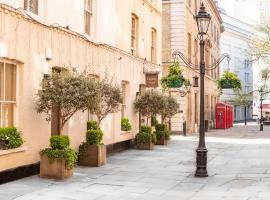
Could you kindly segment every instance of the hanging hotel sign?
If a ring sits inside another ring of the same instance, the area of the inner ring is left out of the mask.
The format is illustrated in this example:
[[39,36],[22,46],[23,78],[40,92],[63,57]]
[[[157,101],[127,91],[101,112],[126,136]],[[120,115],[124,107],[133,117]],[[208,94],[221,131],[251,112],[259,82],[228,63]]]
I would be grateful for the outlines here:
[[146,87],[151,88],[159,87],[158,86],[158,73],[147,73],[146,75],[145,73],[146,79]]

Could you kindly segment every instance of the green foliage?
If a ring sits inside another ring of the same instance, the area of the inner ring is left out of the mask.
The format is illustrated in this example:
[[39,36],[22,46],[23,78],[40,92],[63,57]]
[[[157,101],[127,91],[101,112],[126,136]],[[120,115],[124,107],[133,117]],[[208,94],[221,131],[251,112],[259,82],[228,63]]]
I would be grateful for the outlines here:
[[162,119],[163,124],[165,122],[176,114],[180,112],[180,105],[175,98],[170,96],[165,96],[165,94],[162,100],[158,106],[158,114],[160,114]]
[[42,155],[46,155],[50,158],[48,159],[64,159],[66,164],[66,168],[69,169],[73,169],[75,167],[77,160],[78,157],[76,152],[72,149],[70,148],[60,149],[56,149],[46,148],[39,153]]
[[55,72],[50,76],[42,81],[42,89],[38,91],[37,97],[35,102],[37,113],[46,113],[46,120],[50,122],[52,114],[51,116],[52,107],[56,105],[60,107],[60,119],[61,128],[63,128],[65,124],[77,111],[81,110],[83,111],[87,109],[87,105],[91,103],[96,100],[97,92],[96,82],[92,79],[85,73],[78,73],[75,71],[67,71],[67,70],[60,73]]
[[141,126],[140,128],[140,132],[145,132],[151,134],[152,132],[152,127],[148,126]]
[[20,134],[15,127],[9,127],[5,128],[0,128],[0,142],[1,142],[5,145],[1,148],[7,149],[11,149],[20,147],[23,143],[23,142],[22,138]]
[[52,136],[50,139],[50,144],[51,148],[47,148],[40,151],[41,156],[42,155],[46,155],[50,158],[48,159],[61,159],[65,160],[66,168],[69,169],[73,169],[76,164],[78,158],[76,153],[73,149],[69,148],[69,138],[66,136]]
[[179,62],[174,62],[169,68],[169,72],[167,76],[162,78],[161,80],[161,84],[164,89],[169,88],[179,88],[183,86],[183,85],[187,86],[189,82],[183,75],[183,69],[179,66]]
[[151,118],[151,126],[156,126],[154,125],[158,124],[158,121],[156,116],[154,115],[152,115]]
[[158,114],[159,110],[158,104],[159,105],[163,96],[161,93],[154,91],[146,91],[139,96],[138,96],[134,103],[134,106],[136,111],[141,113],[143,116],[147,117],[147,123],[151,116],[154,115]]
[[235,98],[231,100],[231,102],[233,105],[242,106],[247,106],[251,104],[252,104],[253,98],[252,94],[248,93],[243,93],[243,92],[239,90],[238,92],[237,90],[236,96]]
[[236,73],[225,70],[221,78],[217,80],[218,88],[221,89],[241,89],[242,85],[241,87],[241,80],[237,77]]
[[136,136],[135,140],[137,144],[143,144],[156,143],[156,138],[155,134],[152,133],[152,128],[148,126],[142,126],[140,129],[139,133]]
[[99,129],[95,130],[88,130],[86,133],[86,139],[87,143],[91,145],[100,144],[102,140],[103,134],[103,132]]
[[87,124],[87,130],[97,130],[99,128],[97,122],[95,121],[88,121]]
[[132,128],[128,118],[122,118],[121,121],[121,130],[124,131],[130,131]]
[[108,81],[107,79],[104,79],[97,82],[96,88],[97,92],[95,96],[95,100],[88,103],[87,106],[89,111],[97,116],[98,120],[98,125],[108,114],[117,112],[119,109],[120,104],[122,103],[122,99],[121,88],[116,84],[112,81]]
[[70,144],[69,137],[67,136],[52,136],[50,139],[50,147],[53,149],[58,149],[58,150],[67,148],[67,146],[68,148]]
[[162,138],[166,138],[164,139],[169,140],[170,138],[170,132],[166,124],[157,124],[155,127],[155,132],[154,132],[158,141],[159,140]]

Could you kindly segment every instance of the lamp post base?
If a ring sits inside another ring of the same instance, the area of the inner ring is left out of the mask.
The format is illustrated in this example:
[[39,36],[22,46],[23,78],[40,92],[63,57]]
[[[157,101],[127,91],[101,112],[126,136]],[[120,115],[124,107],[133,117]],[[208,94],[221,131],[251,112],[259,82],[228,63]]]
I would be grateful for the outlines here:
[[195,151],[197,152],[196,167],[195,177],[208,177],[207,168],[207,154],[208,150],[205,148],[197,147],[199,148]]
[[263,131],[263,123],[260,123],[260,131]]

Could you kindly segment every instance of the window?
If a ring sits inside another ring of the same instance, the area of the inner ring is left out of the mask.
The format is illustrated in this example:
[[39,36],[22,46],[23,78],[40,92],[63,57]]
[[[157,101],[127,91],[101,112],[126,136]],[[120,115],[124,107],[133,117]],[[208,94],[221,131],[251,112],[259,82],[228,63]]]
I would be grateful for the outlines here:
[[85,0],[84,3],[84,17],[85,29],[85,33],[89,35],[91,35],[91,25],[92,9],[93,4],[92,0]]
[[195,16],[197,14],[198,10],[198,0],[195,0]]
[[138,17],[136,15],[132,14],[131,25],[131,54],[136,56],[137,55],[138,39]]
[[199,115],[198,110],[198,93],[193,94],[196,96],[194,96],[195,106],[194,116],[195,118],[195,124],[198,124],[199,120],[198,119],[198,113]]
[[245,73],[245,82],[248,83],[249,81],[249,73]]
[[127,95],[127,90],[128,82],[124,81],[122,81],[121,87],[122,93],[122,97],[123,97],[122,101],[121,110],[121,118],[124,118],[125,116],[126,105]]
[[191,41],[191,35],[192,34],[188,33],[188,59],[190,63],[191,61],[191,57],[192,53],[191,44],[192,46]]
[[39,0],[24,0],[24,9],[37,15],[38,15],[38,10]]
[[[205,64],[206,68],[208,68],[210,64],[210,54],[209,49],[210,48],[206,47],[205,54]],[[209,77],[210,75],[210,70],[206,70],[206,73]]]
[[157,34],[156,29],[152,28],[151,33],[151,62],[156,63],[156,59],[157,45],[156,47],[157,43]]
[[16,102],[16,65],[12,65],[14,64],[0,62],[0,122],[0,126],[3,127],[7,127],[14,126],[14,110]]
[[188,0],[188,6],[191,7],[192,5],[191,4],[191,0]]
[[195,65],[198,65],[198,43],[197,39],[194,39],[194,51],[195,61]]

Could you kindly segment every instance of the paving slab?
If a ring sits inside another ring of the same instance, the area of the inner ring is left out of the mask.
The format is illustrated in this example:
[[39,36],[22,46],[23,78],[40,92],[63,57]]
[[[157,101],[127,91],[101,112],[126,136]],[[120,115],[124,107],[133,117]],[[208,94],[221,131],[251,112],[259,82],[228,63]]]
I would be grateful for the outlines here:
[[150,151],[128,150],[109,157],[107,165],[99,168],[81,167],[76,167],[73,178],[63,181],[57,181],[42,179],[37,176],[33,176],[5,184],[0,185],[0,199],[3,200],[140,200],[233,200],[270,200],[270,127],[265,127],[264,132],[259,132],[259,126],[253,123],[247,126],[237,125],[234,128],[226,130],[210,130],[206,135],[206,142],[208,150],[208,169],[209,177],[205,178],[198,178],[194,177],[196,155],[194,154],[198,144],[198,135],[194,134],[186,137],[180,136],[172,136],[171,140],[167,146],[156,146],[154,151]]

